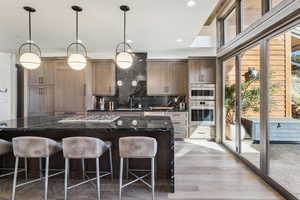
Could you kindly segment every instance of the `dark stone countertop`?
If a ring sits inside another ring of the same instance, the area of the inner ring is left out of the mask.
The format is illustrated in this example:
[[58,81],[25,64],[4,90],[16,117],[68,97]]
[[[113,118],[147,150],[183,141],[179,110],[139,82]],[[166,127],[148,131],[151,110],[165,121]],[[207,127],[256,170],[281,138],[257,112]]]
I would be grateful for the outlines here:
[[[68,130],[72,129],[77,130],[84,130],[88,129],[95,130],[99,129],[102,130],[109,130],[109,132],[115,131],[119,132],[126,131],[132,131],[130,132],[138,131],[142,131],[149,132],[153,131],[164,132],[164,131],[173,132],[173,126],[170,118],[168,117],[153,116],[139,117],[121,117],[117,120],[111,123],[87,122],[77,122],[59,123],[59,121],[65,118],[71,116],[60,116],[58,117],[32,117],[23,119],[19,119],[6,121],[0,121],[0,133],[3,131],[25,130],[23,131],[32,130]],[[122,124],[119,122],[122,121]]]

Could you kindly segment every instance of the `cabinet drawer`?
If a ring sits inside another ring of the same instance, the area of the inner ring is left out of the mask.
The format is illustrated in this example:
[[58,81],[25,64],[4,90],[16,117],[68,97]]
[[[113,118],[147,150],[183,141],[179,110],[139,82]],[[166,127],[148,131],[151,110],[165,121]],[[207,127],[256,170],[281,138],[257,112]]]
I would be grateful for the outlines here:
[[187,127],[187,121],[172,121],[173,126],[176,127]]
[[177,138],[185,138],[186,136],[186,131],[187,133],[186,129],[180,128],[179,129],[175,128],[174,129],[174,137]]
[[144,112],[144,116],[165,116],[165,112]]
[[187,113],[185,112],[167,112],[166,115],[169,116],[170,116],[171,120],[174,121],[186,121],[187,119]]

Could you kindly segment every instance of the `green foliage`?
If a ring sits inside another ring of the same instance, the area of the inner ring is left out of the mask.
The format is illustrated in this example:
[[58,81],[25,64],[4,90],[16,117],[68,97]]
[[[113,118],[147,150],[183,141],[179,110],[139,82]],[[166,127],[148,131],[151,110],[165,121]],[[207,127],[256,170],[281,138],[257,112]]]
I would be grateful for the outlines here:
[[[242,114],[246,114],[250,109],[253,112],[259,112],[260,108],[260,96],[261,90],[259,86],[259,80],[260,80],[259,76],[255,77],[248,76],[246,72],[245,77],[245,81],[240,84],[241,90],[241,108]],[[235,87],[236,89],[236,84],[231,84],[233,85],[227,86],[225,88],[225,100],[224,105],[226,109],[226,121],[229,123],[233,123],[234,119],[235,111],[236,100],[237,102]],[[269,90],[271,95],[275,92],[275,91],[277,87],[278,86],[272,85]],[[272,71],[270,74],[270,79],[272,76]],[[272,104],[272,100],[269,102]]]

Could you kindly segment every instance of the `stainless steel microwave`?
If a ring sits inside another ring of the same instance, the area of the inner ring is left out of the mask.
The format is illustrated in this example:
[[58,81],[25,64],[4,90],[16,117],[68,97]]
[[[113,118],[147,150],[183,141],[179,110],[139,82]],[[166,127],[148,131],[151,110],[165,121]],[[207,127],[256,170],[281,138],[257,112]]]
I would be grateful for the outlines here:
[[190,87],[190,89],[189,96],[191,100],[215,100],[215,84],[192,84]]

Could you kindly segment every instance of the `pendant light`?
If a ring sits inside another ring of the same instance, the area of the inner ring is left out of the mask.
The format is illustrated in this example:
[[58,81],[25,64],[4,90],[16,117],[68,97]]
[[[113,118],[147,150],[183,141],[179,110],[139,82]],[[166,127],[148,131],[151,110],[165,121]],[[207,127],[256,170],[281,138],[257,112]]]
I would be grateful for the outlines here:
[[[87,55],[87,51],[85,46],[80,42],[79,43],[78,34],[78,13],[82,11],[82,8],[78,6],[74,6],[70,7],[76,12],[76,42],[70,44],[67,49],[68,63],[68,64],[72,69],[77,70],[81,70],[85,68],[87,63],[87,58],[86,60]],[[71,48],[71,47],[75,47],[75,52],[71,53],[70,54]],[[83,52],[82,54],[79,50],[79,48],[82,48]]]
[[[25,68],[31,70],[37,69],[40,65],[41,64],[41,60],[40,55],[41,57],[41,51],[38,45],[34,44],[31,37],[31,13],[35,12],[36,11],[34,8],[28,7],[23,7],[23,9],[29,13],[29,41],[28,41],[20,46],[19,51],[20,58],[19,59],[21,65]],[[32,50],[36,49],[37,53]]]
[[121,6],[120,7],[121,11],[125,12],[124,13],[124,27],[123,42],[122,42],[117,45],[116,52],[116,65],[122,69],[127,69],[131,67],[133,63],[133,57],[131,47],[126,41],[126,12],[130,10],[130,9],[128,6],[124,5]]

